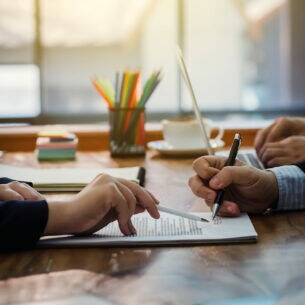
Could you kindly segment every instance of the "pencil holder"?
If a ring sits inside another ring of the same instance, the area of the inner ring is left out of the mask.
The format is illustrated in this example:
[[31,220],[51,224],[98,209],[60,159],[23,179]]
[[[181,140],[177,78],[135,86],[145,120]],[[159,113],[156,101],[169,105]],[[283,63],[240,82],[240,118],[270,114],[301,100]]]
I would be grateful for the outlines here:
[[145,148],[146,144],[145,137],[145,131],[144,127],[145,123],[145,108],[136,107],[134,108],[120,108],[110,108],[109,111],[110,136],[109,141],[109,145],[111,156],[122,157],[139,156],[145,154]]

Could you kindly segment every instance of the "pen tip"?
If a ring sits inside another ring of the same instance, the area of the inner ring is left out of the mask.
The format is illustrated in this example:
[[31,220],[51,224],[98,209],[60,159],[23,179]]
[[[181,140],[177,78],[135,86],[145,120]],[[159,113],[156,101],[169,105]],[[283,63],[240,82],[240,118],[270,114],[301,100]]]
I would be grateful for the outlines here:
[[219,205],[218,204],[214,204],[212,211],[212,219],[213,221],[216,216],[218,211]]
[[205,222],[209,222],[207,219],[201,218],[201,221]]

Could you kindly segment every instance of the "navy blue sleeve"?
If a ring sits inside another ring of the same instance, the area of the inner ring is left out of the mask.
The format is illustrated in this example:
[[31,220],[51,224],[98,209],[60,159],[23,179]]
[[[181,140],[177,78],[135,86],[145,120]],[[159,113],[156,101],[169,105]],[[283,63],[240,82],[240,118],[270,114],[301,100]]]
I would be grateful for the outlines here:
[[[14,181],[17,181],[6,177],[1,177],[0,180],[0,184],[7,184]],[[31,186],[33,186],[31,182],[25,181],[20,181],[18,182],[22,182],[27,184]]]
[[42,235],[48,220],[48,203],[44,200],[39,201],[0,201],[0,251],[20,250],[33,248],[40,237]]

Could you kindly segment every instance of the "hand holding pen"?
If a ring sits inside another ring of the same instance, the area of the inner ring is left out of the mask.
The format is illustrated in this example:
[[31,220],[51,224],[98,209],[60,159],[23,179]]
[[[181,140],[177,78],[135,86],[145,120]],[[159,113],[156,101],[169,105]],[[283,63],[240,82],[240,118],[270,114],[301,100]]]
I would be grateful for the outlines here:
[[248,165],[236,159],[234,166],[228,166],[228,158],[221,156],[213,156],[207,155],[196,159],[193,164],[193,168],[196,174],[189,179],[189,185],[194,194],[204,199],[207,204],[212,208],[216,200],[218,191],[225,189],[225,195],[219,209],[219,215],[224,216],[235,217],[239,216],[241,212],[256,213],[261,213],[265,211],[276,203],[278,198],[278,190],[276,177],[271,171],[261,170]]

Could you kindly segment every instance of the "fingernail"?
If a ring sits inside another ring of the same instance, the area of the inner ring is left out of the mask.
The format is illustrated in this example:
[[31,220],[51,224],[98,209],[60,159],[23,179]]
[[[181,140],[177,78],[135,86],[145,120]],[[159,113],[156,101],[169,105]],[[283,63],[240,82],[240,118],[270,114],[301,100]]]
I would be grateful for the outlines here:
[[219,179],[217,178],[213,178],[211,181],[211,182],[214,186],[219,187],[221,186],[221,183]]
[[231,206],[227,206],[227,212],[232,214],[234,212]]

